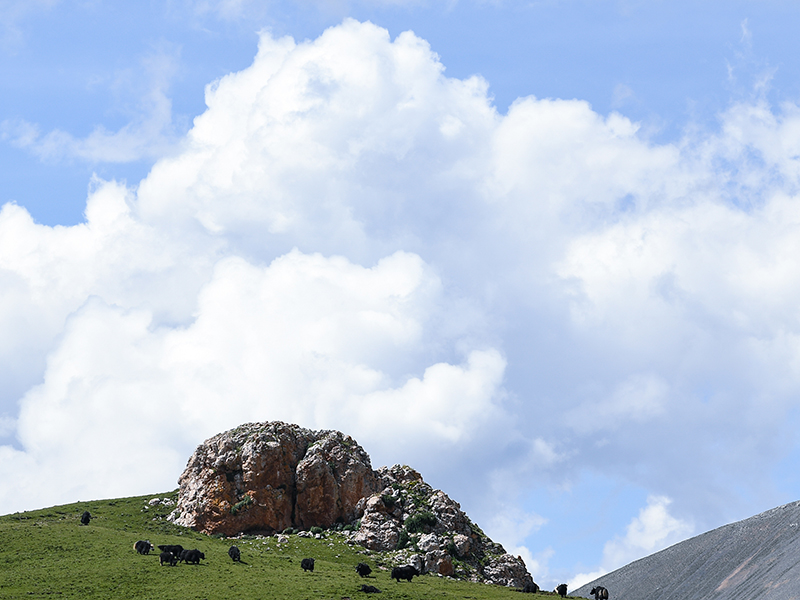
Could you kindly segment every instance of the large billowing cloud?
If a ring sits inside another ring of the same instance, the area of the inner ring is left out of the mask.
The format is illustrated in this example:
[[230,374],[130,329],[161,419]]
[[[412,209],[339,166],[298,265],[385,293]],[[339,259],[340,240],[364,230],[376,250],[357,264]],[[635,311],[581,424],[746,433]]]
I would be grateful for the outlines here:
[[585,101],[521,98],[501,115],[494,108],[484,79],[451,79],[425,41],[407,31],[393,40],[381,27],[349,20],[306,43],[262,34],[254,64],[207,87],[207,107],[181,144],[136,187],[96,180],[88,199],[85,223],[71,227],[37,226],[23,208],[9,204],[0,212],[0,348],[2,464],[2,511],[90,496],[156,491],[172,487],[195,443],[242,421],[282,419],[315,428],[341,428],[359,439],[379,464],[409,461],[471,508],[544,574],[556,548],[538,548],[536,535],[549,521],[524,501],[533,488],[579,489],[586,471],[645,490],[651,499],[628,514],[629,531],[616,530],[596,568],[608,569],[692,532],[690,522],[700,529],[796,494],[768,477],[796,442],[796,397],[800,385],[799,110],[794,106],[736,105],[722,116],[720,131],[689,133],[679,144],[653,144],[620,114],[598,115]]

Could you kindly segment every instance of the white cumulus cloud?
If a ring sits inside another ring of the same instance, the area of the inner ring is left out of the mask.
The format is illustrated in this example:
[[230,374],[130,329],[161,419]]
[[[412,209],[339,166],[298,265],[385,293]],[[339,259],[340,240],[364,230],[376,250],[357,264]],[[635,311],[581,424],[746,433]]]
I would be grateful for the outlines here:
[[[683,139],[657,145],[622,114],[600,115],[583,101],[521,97],[502,115],[492,105],[488,82],[479,77],[452,79],[426,41],[408,31],[395,37],[376,25],[348,20],[302,43],[262,32],[253,65],[212,82],[206,89],[207,109],[169,154],[137,186],[94,180],[82,224],[69,227],[39,226],[22,207],[7,203],[0,212],[0,415],[4,480],[18,482],[2,491],[0,509],[172,487],[191,449],[205,437],[248,420],[284,419],[311,427],[341,428],[364,444],[377,462],[410,462],[487,519],[498,506],[509,512],[497,528],[521,554],[544,512],[519,509],[526,490],[541,484],[555,490],[578,489],[586,468],[653,494],[627,535],[609,544],[602,568],[610,568],[688,533],[667,509],[671,497],[676,514],[693,515],[698,527],[734,517],[750,507],[777,504],[782,492],[769,479],[770,470],[796,445],[796,398],[800,385],[799,257],[800,110],[793,104],[773,108],[761,101],[730,106],[716,132],[689,131]],[[550,550],[531,548],[525,556],[545,570]],[[248,3],[207,3],[208,9],[240,10]],[[735,481],[752,480],[753,497],[743,497]],[[100,445],[104,453],[89,465],[79,458]],[[42,493],[41,478],[61,482]],[[19,139],[38,140],[28,127]],[[668,452],[653,440],[672,440]]]
[[668,509],[673,500],[664,496],[649,496],[647,500],[647,504],[629,524],[626,528],[625,535],[616,537],[605,544],[603,551],[602,565],[597,571],[578,574],[569,583],[570,588],[579,587],[637,559],[663,549],[686,538],[695,531],[692,524],[671,515]]

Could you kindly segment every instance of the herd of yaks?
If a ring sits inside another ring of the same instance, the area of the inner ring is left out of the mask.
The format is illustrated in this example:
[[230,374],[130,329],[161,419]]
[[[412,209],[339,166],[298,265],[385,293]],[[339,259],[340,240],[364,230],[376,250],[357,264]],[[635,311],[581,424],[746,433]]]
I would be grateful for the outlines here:
[[[180,561],[189,564],[200,564],[200,560],[205,558],[205,554],[197,549],[185,549],[180,545],[157,545],[161,552],[159,556],[160,565],[176,566]],[[419,572],[414,566],[407,565],[399,567],[393,567],[391,576],[398,581],[405,579],[410,582],[414,576],[418,576]],[[139,540],[132,546],[137,553],[146,555],[157,548],[148,540]],[[358,563],[355,568],[356,572],[363,578],[369,576],[372,571],[371,567],[365,563]],[[315,558],[303,558],[301,562],[301,568],[307,572],[314,572]],[[228,555],[235,562],[241,562],[241,550],[235,545],[229,548]],[[361,585],[361,591],[368,593],[380,593],[379,589],[370,585]]]
[[[191,564],[199,565],[201,559],[205,559],[205,554],[197,549],[185,549],[180,545],[159,545],[158,547],[161,552],[159,557],[161,565],[175,566],[180,562]],[[138,553],[146,555],[156,548],[150,541],[139,540],[132,546]],[[228,553],[234,561],[240,560],[240,556],[238,547],[232,546]]]
[[[159,557],[161,565],[175,566],[180,562],[199,565],[201,559],[205,559],[205,554],[197,549],[188,550],[179,545],[159,545],[158,549],[162,551]],[[420,576],[419,572],[412,564],[392,568],[391,577],[399,583],[401,578],[411,582],[414,576]],[[138,540],[133,547],[139,554],[148,554],[156,547],[148,541]],[[605,587],[596,586],[589,592],[598,600],[609,600],[609,592]],[[228,556],[235,562],[241,562],[241,551],[236,545],[229,547]],[[359,563],[355,568],[356,572],[363,578],[368,576],[371,572],[371,568],[365,563]],[[304,558],[301,562],[301,568],[305,571],[314,572],[315,559],[311,558]],[[553,591],[563,598],[567,595],[567,584],[561,584]],[[535,593],[539,591],[539,586],[534,583],[526,585],[522,591]],[[362,585],[361,591],[369,593],[380,593],[379,589],[369,585]],[[81,517],[81,525],[88,525],[92,517],[86,510]]]
[[[205,555],[197,549],[187,550],[179,545],[159,545],[161,565],[167,564],[173,566],[180,562],[185,562],[189,564],[199,564],[200,559],[204,559]],[[414,576],[420,576],[419,571],[411,564],[392,568],[391,577],[398,582],[402,579],[411,582]],[[134,549],[141,554],[147,554],[156,548],[148,541],[139,540],[134,545]],[[589,592],[598,600],[608,600],[609,596],[607,589],[601,586],[596,586]],[[314,572],[315,558],[302,558],[300,567],[305,571]],[[356,572],[363,578],[368,576],[372,571],[368,564],[360,563],[355,568]],[[241,552],[237,546],[230,546],[228,554],[234,562],[241,562]],[[567,596],[567,584],[561,584],[553,591],[563,598]],[[525,586],[521,591],[535,593],[539,591],[539,586],[535,584]],[[362,585],[362,591],[369,593],[380,593],[374,586]]]

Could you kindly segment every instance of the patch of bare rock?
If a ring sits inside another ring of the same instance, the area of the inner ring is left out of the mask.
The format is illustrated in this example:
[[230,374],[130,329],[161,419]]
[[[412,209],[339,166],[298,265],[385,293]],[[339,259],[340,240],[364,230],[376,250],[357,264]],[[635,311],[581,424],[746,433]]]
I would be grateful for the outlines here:
[[431,573],[520,588],[533,581],[521,558],[509,554],[485,535],[447,494],[428,485],[414,468],[398,465],[372,470],[369,456],[353,438],[335,430],[314,431],[281,422],[247,423],[208,439],[196,449],[179,480],[178,505],[168,518],[177,524],[210,534],[221,534],[231,537],[244,533],[279,533],[288,530],[332,529],[351,532],[351,540],[369,551],[386,553],[388,559],[397,564],[412,564],[422,573]]

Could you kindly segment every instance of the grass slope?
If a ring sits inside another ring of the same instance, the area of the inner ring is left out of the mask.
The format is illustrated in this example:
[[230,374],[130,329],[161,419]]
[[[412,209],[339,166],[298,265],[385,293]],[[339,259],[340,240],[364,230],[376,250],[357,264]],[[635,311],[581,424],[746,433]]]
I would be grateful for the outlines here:
[[[460,599],[483,600],[554,598],[552,594],[520,595],[510,588],[465,582],[429,575],[396,583],[382,566],[380,554],[366,553],[361,547],[348,545],[344,536],[334,533],[321,540],[291,536],[288,543],[278,544],[275,537],[228,540],[204,535],[172,524],[165,519],[171,507],[145,507],[151,498],[175,498],[176,492],[164,494],[77,503],[0,517],[0,598],[158,599],[255,600],[278,599],[297,600],[357,598],[373,599]],[[199,548],[207,558],[198,565],[159,566],[158,550],[148,555],[139,555],[132,546],[139,539],[149,540],[154,544],[179,544],[186,548]],[[373,568],[372,576],[363,580],[353,571],[357,562],[365,562]],[[233,543],[242,550],[242,563],[232,563],[226,552]],[[315,572],[304,573],[299,565],[303,557],[315,557]],[[89,526],[80,526],[80,516],[85,509],[94,516]],[[381,589],[382,594],[366,594],[360,591],[362,583]]]

